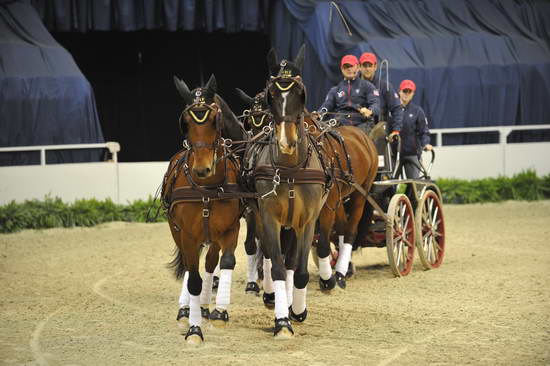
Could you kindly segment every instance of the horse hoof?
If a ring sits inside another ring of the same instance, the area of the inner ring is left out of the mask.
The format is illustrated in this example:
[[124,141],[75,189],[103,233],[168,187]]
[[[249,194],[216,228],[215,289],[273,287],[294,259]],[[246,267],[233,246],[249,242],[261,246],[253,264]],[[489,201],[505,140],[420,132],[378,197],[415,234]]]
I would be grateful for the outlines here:
[[300,314],[295,314],[292,309],[292,306],[290,306],[289,309],[289,316],[290,320],[299,322],[301,323],[305,321],[307,317],[307,308]]
[[287,318],[282,318],[278,319],[275,319],[274,338],[278,340],[283,340],[290,339],[293,337],[294,333],[289,319]]
[[222,313],[217,309],[216,309],[210,313],[210,323],[216,328],[225,328],[229,320],[228,312],[224,309]]
[[252,295],[259,296],[260,290],[259,285],[255,282],[248,282],[245,289],[245,293],[248,294]]
[[266,308],[270,309],[274,309],[275,305],[275,294],[273,293],[265,293],[264,291],[263,296],[263,301]]
[[336,272],[335,275],[336,283],[341,289],[345,289],[346,287],[346,280],[345,276],[338,272]]
[[201,317],[206,320],[208,320],[210,317],[210,312],[208,307],[202,307],[201,305]]
[[213,290],[217,290],[219,286],[219,277],[217,276],[213,276],[212,288]]
[[189,307],[184,307],[180,308],[177,315],[177,320],[179,326],[180,324],[180,327],[186,327],[190,324],[188,324],[189,318]]
[[321,291],[326,293],[330,293],[331,290],[334,289],[334,288],[336,284],[336,280],[334,275],[330,275],[332,276],[328,280],[324,280],[321,278],[319,278],[319,283]]
[[188,331],[185,337],[185,339],[188,345],[192,345],[193,346],[201,344],[204,340],[204,338],[200,327],[198,326],[191,326]]

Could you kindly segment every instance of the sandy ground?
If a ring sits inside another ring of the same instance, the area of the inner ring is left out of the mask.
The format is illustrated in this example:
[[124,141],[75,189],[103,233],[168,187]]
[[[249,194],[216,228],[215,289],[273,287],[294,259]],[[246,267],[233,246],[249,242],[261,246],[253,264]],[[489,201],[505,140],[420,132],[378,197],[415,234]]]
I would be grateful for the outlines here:
[[326,296],[317,289],[318,274],[312,274],[308,295],[309,316],[305,323],[293,325],[297,335],[290,341],[274,341],[271,332],[273,312],[263,307],[261,299],[244,294],[246,264],[243,247],[239,246],[233,286],[230,324],[225,330],[205,328],[206,343],[198,348],[187,347],[175,321],[180,285],[164,265],[171,260],[173,244],[166,224],[112,223],[93,228],[55,229],[0,235],[0,365],[255,365],[259,364],[312,365],[464,365],[550,365],[550,201],[536,203],[514,202],[481,205],[445,206],[447,233],[447,251],[443,266],[437,270],[423,271],[418,260],[409,276],[399,279],[392,276],[384,249],[369,248],[354,259],[359,271],[347,288]]

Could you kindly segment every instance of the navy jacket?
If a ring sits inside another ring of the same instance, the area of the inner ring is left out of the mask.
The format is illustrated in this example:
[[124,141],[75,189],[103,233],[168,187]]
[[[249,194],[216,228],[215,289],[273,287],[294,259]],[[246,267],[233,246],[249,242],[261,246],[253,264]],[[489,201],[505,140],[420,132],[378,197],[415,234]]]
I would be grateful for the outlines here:
[[399,96],[392,84],[387,82],[385,77],[381,79],[381,73],[375,73],[375,77],[372,83],[373,83],[380,93],[380,112],[379,121],[387,121],[389,125],[389,131],[401,131],[402,126],[403,114],[401,103]]
[[329,118],[335,118],[344,125],[357,125],[366,122],[366,119],[359,113],[359,109],[365,107],[372,111],[374,116],[378,116],[380,112],[380,108],[379,93],[373,84],[358,77],[353,80],[343,80],[334,87],[330,89],[323,104],[319,109],[326,108],[328,112],[351,113],[348,115],[341,115],[333,116],[329,114]]
[[401,106],[401,110],[403,111],[403,125],[400,133],[401,141],[401,152],[404,156],[413,155],[420,155],[423,147],[430,143],[430,135],[428,125],[428,121],[422,108],[414,103],[410,102],[406,107]]

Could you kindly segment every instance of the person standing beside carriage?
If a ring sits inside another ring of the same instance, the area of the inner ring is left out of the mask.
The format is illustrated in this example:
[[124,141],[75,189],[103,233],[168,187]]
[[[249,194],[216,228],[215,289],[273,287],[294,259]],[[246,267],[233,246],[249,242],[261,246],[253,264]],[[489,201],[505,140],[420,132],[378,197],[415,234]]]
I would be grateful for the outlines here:
[[360,58],[360,66],[361,78],[370,82],[377,87],[380,93],[380,113],[376,122],[388,122],[388,130],[392,131],[389,136],[391,138],[400,133],[402,126],[403,113],[399,96],[393,87],[391,83],[381,77],[381,73],[376,73],[378,65],[376,55],[372,53],[363,53]]
[[421,155],[422,150],[431,151],[433,148],[430,142],[430,134],[428,126],[428,122],[424,110],[419,106],[412,102],[415,93],[416,87],[415,83],[410,80],[403,80],[400,85],[399,92],[401,104],[401,108],[403,112],[403,122],[401,135],[401,164],[405,171],[407,179],[418,179],[420,171],[419,167],[420,165],[419,159]]
[[366,80],[362,80],[358,75],[359,62],[355,56],[351,55],[346,55],[341,60],[341,71],[344,79],[335,86],[329,90],[324,102],[319,110],[322,111],[326,110],[328,116],[337,120],[340,125],[350,125],[358,127],[368,133],[374,125],[374,121],[380,112],[379,92],[373,84]]

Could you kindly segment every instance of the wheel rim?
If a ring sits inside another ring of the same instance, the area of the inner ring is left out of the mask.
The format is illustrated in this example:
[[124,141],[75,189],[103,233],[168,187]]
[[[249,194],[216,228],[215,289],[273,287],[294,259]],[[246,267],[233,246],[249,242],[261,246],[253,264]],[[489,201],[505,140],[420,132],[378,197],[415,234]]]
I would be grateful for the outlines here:
[[401,195],[391,211],[391,222],[389,226],[387,242],[388,252],[391,266],[394,273],[398,276],[406,276],[411,270],[414,257],[415,227],[411,203],[406,196]]
[[441,203],[436,193],[432,191],[427,191],[421,202],[420,210],[417,214],[419,237],[417,243],[420,259],[425,268],[436,268],[440,266],[443,260],[445,249],[445,229],[443,212]]

